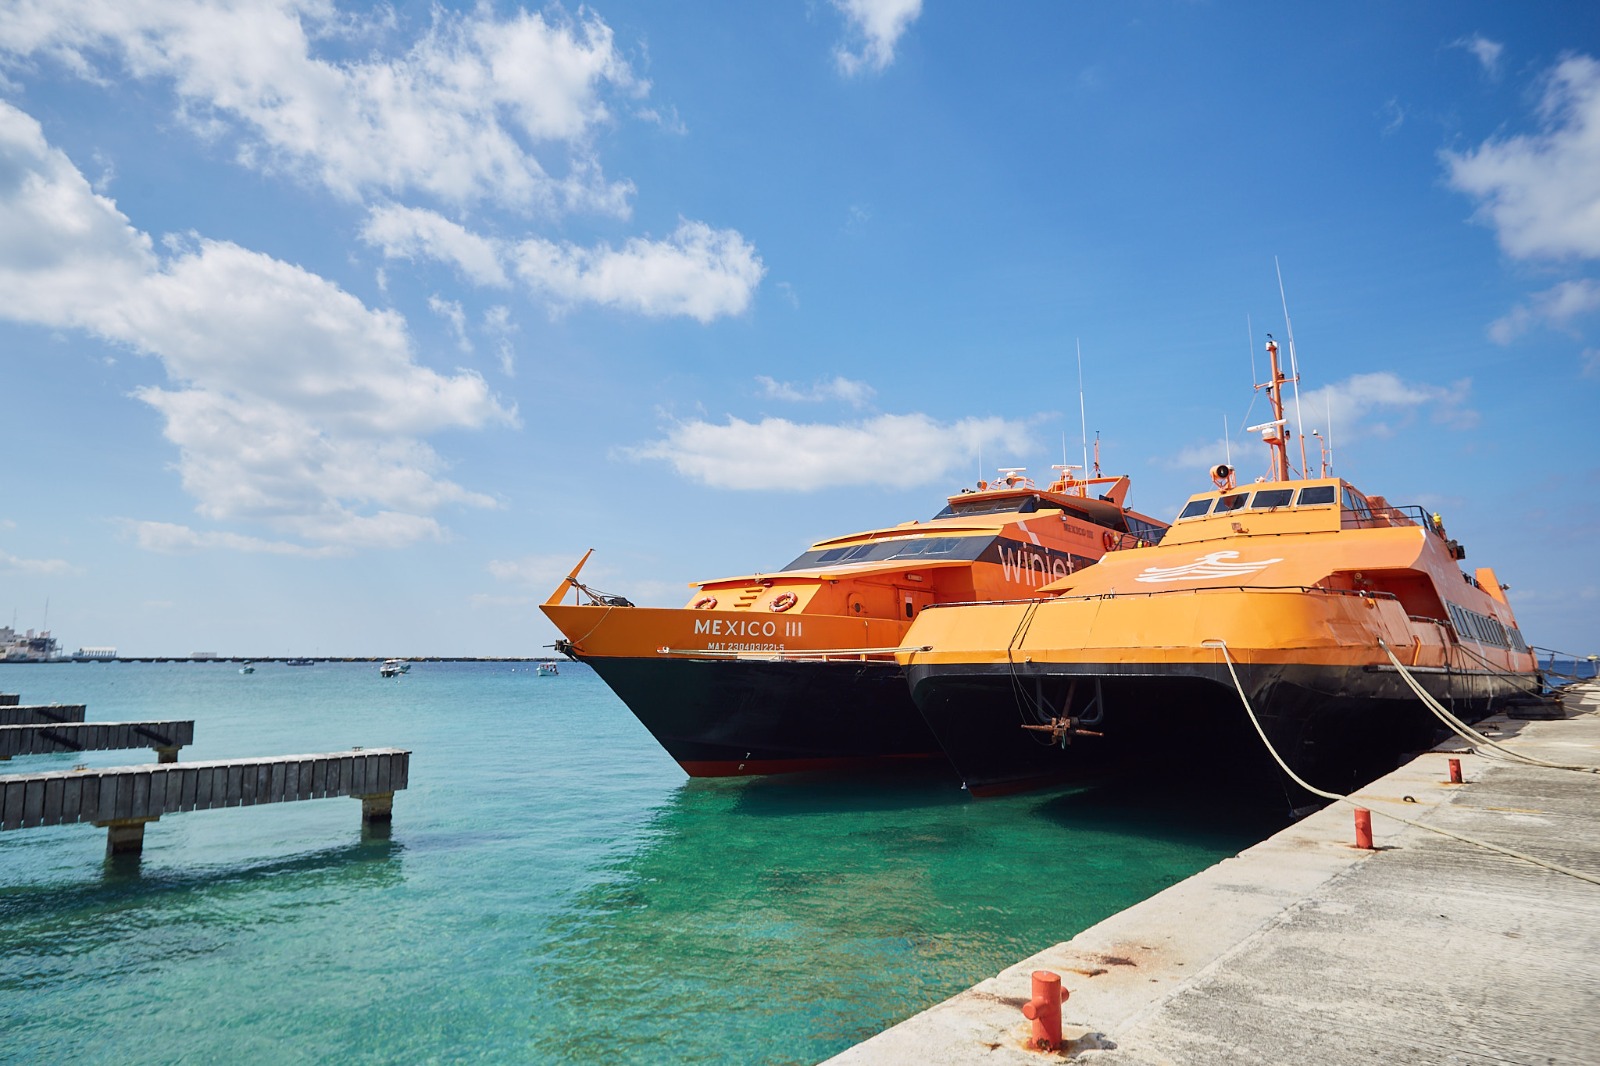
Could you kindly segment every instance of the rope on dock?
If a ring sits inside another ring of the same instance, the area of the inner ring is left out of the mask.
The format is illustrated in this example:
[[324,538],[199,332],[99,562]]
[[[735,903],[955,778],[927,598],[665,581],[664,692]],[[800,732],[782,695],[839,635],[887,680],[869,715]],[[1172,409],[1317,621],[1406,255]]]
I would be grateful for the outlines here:
[[[1225,641],[1219,639],[1203,641],[1202,645],[1220,648],[1235,686],[1244,707],[1261,740],[1280,768],[1298,785],[1314,795],[1362,809],[1358,803],[1348,795],[1342,795],[1317,788],[1304,780],[1289,767],[1268,738],[1254,710],[1238,676],[1233,659]],[[1377,813],[1403,824],[1451,838],[1467,844],[1495,852],[1600,886],[1600,876],[1573,869],[1491,843],[1438,827],[1411,820],[1378,808]]]
[[1412,675],[1400,662],[1386,642],[1380,638],[1378,642],[1403,679],[1429,710],[1459,736],[1471,743],[1485,745],[1509,757],[1544,767],[1580,772],[1600,774],[1600,767],[1550,762],[1508,749],[1473,729],[1455,716],[1434,698]]

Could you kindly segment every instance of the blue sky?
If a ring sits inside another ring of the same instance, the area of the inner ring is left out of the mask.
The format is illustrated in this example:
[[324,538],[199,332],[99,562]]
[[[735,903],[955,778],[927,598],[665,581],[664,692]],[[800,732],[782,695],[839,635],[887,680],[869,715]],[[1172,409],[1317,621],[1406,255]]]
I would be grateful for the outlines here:
[[506,3],[361,6],[324,0],[0,0],[0,378],[9,449],[0,471],[0,624],[52,628],[65,647],[114,645],[125,654],[535,654],[554,637],[535,605],[587,547],[592,582],[645,604],[680,604],[690,580],[780,567],[818,537],[929,515],[984,468],[1049,465],[1082,456],[1075,346],[1081,343],[1088,426],[1110,471],[1132,474],[1134,505],[1169,518],[1229,450],[1246,477],[1265,471],[1266,450],[1239,432],[1263,413],[1250,388],[1266,332],[1287,337],[1275,263],[1281,265],[1301,370],[1303,424],[1331,434],[1336,470],[1369,492],[1439,510],[1475,565],[1495,566],[1535,644],[1600,652],[1600,463],[1594,444],[1600,361],[1600,10],[1587,2],[971,4],[884,0],[522,7]]

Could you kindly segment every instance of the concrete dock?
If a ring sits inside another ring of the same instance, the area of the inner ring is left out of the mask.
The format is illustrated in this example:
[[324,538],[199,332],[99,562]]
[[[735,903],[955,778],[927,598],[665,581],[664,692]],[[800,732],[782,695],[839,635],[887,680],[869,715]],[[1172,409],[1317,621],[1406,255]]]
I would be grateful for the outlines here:
[[[1352,809],[1341,802],[827,1061],[838,1066],[1009,1064],[1072,1061],[1107,1066],[1222,1064],[1600,1063],[1600,885],[1389,819],[1384,812],[1500,846],[1593,876],[1600,876],[1600,776],[1471,755],[1455,741],[1370,784],[1354,797],[1371,810],[1375,851],[1355,849]],[[1600,685],[1592,683],[1566,692],[1567,718],[1549,721],[1488,720],[1479,729],[1512,750],[1557,763],[1600,766]],[[1034,969],[1058,972],[1070,997],[1063,1007],[1065,1047],[1052,1053],[1029,1050],[1030,1023],[1021,1015]],[[1463,763],[1465,784],[1448,783],[1448,757]],[[1070,894],[1072,884],[1039,887]]]

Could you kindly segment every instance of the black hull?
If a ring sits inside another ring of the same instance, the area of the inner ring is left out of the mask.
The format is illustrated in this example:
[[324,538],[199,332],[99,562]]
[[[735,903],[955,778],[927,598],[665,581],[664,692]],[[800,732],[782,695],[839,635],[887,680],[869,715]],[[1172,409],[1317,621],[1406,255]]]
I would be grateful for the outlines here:
[[[988,666],[913,666],[906,670],[914,700],[942,748],[974,796],[1005,794],[1134,765],[1156,772],[1235,778],[1277,790],[1285,780],[1253,728],[1225,665],[1036,664]],[[1297,773],[1316,787],[1344,794],[1395,768],[1399,756],[1433,746],[1444,729],[1393,669],[1276,665],[1238,667],[1241,681],[1273,746]],[[1536,676],[1415,672],[1417,679],[1458,717],[1475,722],[1509,699],[1538,689]],[[1075,715],[1104,716],[1083,726],[1103,736],[1077,737],[1065,746],[1050,741],[1047,734],[1022,728],[1064,713]]]
[[583,657],[681,766],[695,777],[734,776],[868,767],[901,760],[940,758],[940,749],[912,701],[899,666],[892,662],[819,662]]

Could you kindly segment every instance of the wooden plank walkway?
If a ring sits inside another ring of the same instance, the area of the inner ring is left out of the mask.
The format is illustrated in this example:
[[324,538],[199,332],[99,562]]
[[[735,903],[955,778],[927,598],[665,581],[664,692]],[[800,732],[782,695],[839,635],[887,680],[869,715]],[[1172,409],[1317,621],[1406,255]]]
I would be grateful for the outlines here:
[[193,744],[194,721],[178,721],[105,723],[62,723],[15,725],[0,725],[0,761],[23,755],[149,747],[157,751],[161,763],[175,762],[179,748]]
[[19,705],[15,703],[8,705],[0,705],[0,726],[13,725],[36,725],[58,723],[82,723],[85,719],[86,705],[51,704],[41,705]]
[[138,852],[142,848],[144,824],[170,813],[334,797],[361,798],[364,821],[389,821],[394,791],[407,788],[410,750],[380,747],[328,753],[186,763],[159,764],[0,776],[0,830],[89,822],[109,830],[107,854]]

